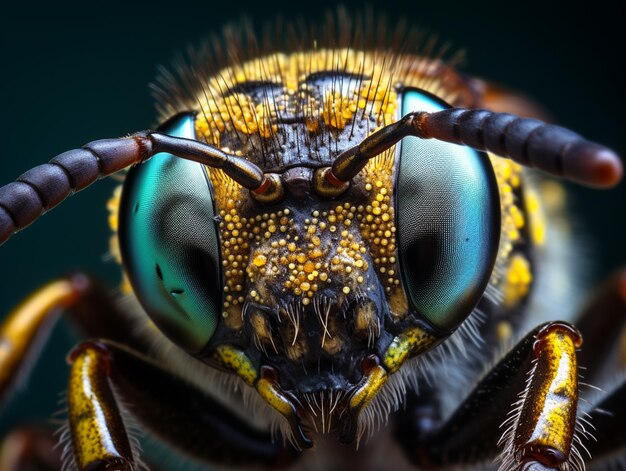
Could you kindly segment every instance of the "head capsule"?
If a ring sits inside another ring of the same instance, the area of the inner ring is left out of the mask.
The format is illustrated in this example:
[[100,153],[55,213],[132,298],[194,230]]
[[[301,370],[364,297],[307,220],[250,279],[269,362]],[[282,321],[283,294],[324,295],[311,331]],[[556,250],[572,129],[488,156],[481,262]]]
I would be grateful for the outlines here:
[[[271,156],[255,154],[251,139],[244,155],[271,176],[274,198],[254,197],[221,170],[161,155],[133,169],[127,179],[122,200],[120,235],[124,264],[136,295],[157,326],[176,343],[214,366],[234,372],[288,419],[302,447],[309,443],[301,427],[339,433],[346,442],[355,438],[360,411],[373,401],[390,376],[409,358],[434,347],[469,315],[485,289],[496,256],[499,232],[499,203],[495,179],[487,155],[453,145],[409,138],[370,161],[340,193],[332,194],[316,191],[316,180],[338,152],[365,139],[378,117],[362,115],[351,128],[334,129],[338,144],[317,162],[292,152]],[[446,105],[421,90],[407,89],[397,94],[401,111],[441,109]],[[310,139],[309,123],[295,121],[295,117],[273,131],[294,142],[293,149],[306,146]],[[189,114],[167,124],[167,132],[191,138],[204,124]],[[307,84],[322,82],[333,77],[318,75]],[[236,136],[222,133],[222,142],[236,141]],[[332,409],[336,419],[320,418]],[[320,124],[317,133],[331,132]],[[255,98],[254,87],[250,88],[250,100]],[[323,427],[334,422],[332,431]]]

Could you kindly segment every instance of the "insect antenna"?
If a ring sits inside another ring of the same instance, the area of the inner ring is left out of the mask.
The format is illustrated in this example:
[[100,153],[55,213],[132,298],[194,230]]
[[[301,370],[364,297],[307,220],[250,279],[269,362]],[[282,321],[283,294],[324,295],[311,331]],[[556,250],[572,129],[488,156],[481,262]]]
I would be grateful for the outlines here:
[[97,140],[86,144],[81,148],[64,152],[47,163],[36,167],[23,174],[15,181],[0,188],[0,244],[5,242],[11,235],[29,225],[45,212],[62,202],[66,197],[87,187],[99,179],[110,175],[132,165],[144,162],[156,154],[164,152],[214,168],[222,169],[230,178],[257,195],[264,194],[272,185],[272,179],[266,176],[260,168],[244,158],[224,152],[200,141],[175,137],[152,131],[144,131],[125,138]]
[[337,157],[329,171],[324,172],[329,185],[339,188],[349,181],[373,158],[390,148],[404,137],[412,136],[424,139],[435,139],[456,144],[466,145],[478,150],[486,150],[500,156],[507,157],[526,167],[536,167],[550,174],[589,186],[610,187],[620,182],[623,170],[621,160],[613,151],[601,145],[588,141],[576,133],[559,126],[547,124],[538,120],[522,118],[511,114],[494,112],[486,110],[471,110],[459,108],[453,108],[431,113],[416,111],[408,114],[398,121],[382,128],[364,139],[361,143],[346,150]]

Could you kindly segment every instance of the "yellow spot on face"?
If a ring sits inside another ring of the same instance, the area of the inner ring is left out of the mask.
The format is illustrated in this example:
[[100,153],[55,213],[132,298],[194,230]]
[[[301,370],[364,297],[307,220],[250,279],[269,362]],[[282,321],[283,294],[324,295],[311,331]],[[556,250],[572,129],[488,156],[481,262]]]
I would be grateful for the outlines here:
[[349,287],[345,286],[342,288],[342,292],[347,295],[348,294],[349,294],[351,290],[350,289]]
[[542,202],[545,202],[545,208],[552,214],[560,215],[565,202],[565,191],[561,186],[553,182],[545,182],[541,188],[541,197],[534,191],[530,189],[526,191],[526,206],[529,216],[532,241],[538,245],[544,245],[546,236],[546,216]]
[[265,255],[260,254],[256,256],[253,261],[254,265],[258,267],[261,267],[265,265],[267,261],[267,259]]
[[266,401],[269,405],[284,416],[288,418],[292,416],[294,412],[290,402],[284,395],[272,382],[262,378],[257,383],[256,388],[258,392]]
[[503,286],[504,302],[505,306],[510,307],[514,306],[526,296],[529,290],[530,285],[532,281],[532,274],[529,261],[522,254],[514,254],[511,260]]
[[212,357],[224,367],[234,372],[249,385],[252,386],[257,378],[256,370],[246,355],[242,352],[230,346],[225,345],[217,347]]
[[385,384],[388,378],[387,372],[380,365],[376,365],[367,375],[364,384],[354,392],[350,400],[350,406],[354,411],[362,410],[372,400]]
[[498,323],[496,331],[497,336],[500,342],[508,342],[512,336],[513,332],[512,327],[510,323],[505,321],[502,321]]
[[415,356],[422,352],[432,349],[437,343],[437,339],[418,327],[414,327],[407,330],[393,340],[385,353],[383,360],[383,364],[389,373],[396,372],[408,358]]
[[336,335],[331,337],[325,337],[324,341],[322,345],[323,350],[330,355],[334,355],[338,353],[341,349],[343,345],[343,341],[342,341],[340,336]]

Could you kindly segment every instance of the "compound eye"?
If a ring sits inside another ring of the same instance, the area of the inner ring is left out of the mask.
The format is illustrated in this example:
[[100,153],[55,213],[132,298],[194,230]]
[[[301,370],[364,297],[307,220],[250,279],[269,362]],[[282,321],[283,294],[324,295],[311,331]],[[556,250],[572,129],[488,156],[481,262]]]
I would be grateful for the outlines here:
[[[131,170],[125,180],[120,209],[120,246],[125,269],[138,300],[156,325],[172,340],[190,352],[199,352],[209,341],[216,329],[221,303],[221,277],[218,239],[210,184],[205,170],[201,164],[177,158],[169,154],[160,154]],[[166,123],[160,130],[176,137],[195,138],[193,114],[179,115]]]
[[[499,195],[493,169],[487,155],[468,148],[435,140],[407,137],[401,141],[396,186],[396,202],[399,258],[404,288],[411,307],[435,326],[446,331],[454,330],[471,312],[482,296],[491,275],[498,249],[500,229],[500,212]],[[412,111],[437,111],[450,107],[442,101],[420,90],[406,88],[402,97],[402,115]]]

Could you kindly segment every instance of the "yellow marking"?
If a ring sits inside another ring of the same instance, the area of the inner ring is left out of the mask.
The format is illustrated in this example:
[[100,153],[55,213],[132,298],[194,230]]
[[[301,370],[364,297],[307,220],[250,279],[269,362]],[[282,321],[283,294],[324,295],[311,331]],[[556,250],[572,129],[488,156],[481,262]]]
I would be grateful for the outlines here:
[[[501,223],[501,240],[496,262],[496,266],[501,266],[507,264],[510,256],[516,244],[522,241],[522,231],[525,227],[527,223],[524,213],[523,202],[518,201],[514,193],[515,189],[521,186],[522,168],[521,166],[509,160],[490,155],[490,158],[499,188],[502,220]],[[490,281],[492,285],[499,286],[503,281],[500,274],[501,270],[496,270],[493,271]],[[523,188],[526,190],[527,186]]]
[[326,98],[323,105],[322,113],[323,119],[326,125],[342,130],[353,116],[357,108],[357,100],[355,96],[349,98],[342,95],[342,91],[340,90],[326,91]]
[[80,288],[68,280],[60,280],[48,284],[41,288],[26,299],[10,313],[0,326],[0,396],[17,373],[35,338],[43,324],[56,309],[67,308],[77,301],[80,295]]
[[222,345],[217,348],[213,355],[213,359],[217,361],[221,366],[234,372],[247,384],[251,386],[253,385],[257,378],[257,373],[248,357],[243,352],[228,345]]
[[260,341],[265,344],[269,344],[273,345],[273,340],[271,330],[266,318],[264,315],[256,311],[251,317],[251,324],[254,333]]
[[390,374],[396,372],[408,358],[415,356],[431,349],[438,343],[438,339],[418,327],[414,327],[408,329],[394,339],[388,348],[383,358],[383,365]]
[[513,307],[518,303],[528,294],[531,283],[533,279],[530,264],[524,255],[520,254],[514,254],[511,259],[502,289],[503,293],[503,302],[506,307]]
[[256,385],[256,389],[263,399],[264,398],[269,405],[287,418],[290,418],[294,413],[293,408],[290,402],[278,388],[271,382],[264,378],[260,378]]
[[547,180],[542,182],[540,186],[541,201],[544,205],[547,211],[553,213],[562,211],[566,204],[567,195],[563,185],[555,181]]
[[388,375],[384,368],[379,365],[376,365],[367,373],[362,384],[354,393],[350,400],[350,405],[351,409],[358,411],[366,407],[382,388],[388,379]]
[[354,320],[354,327],[356,331],[367,333],[372,330],[376,330],[379,328],[377,315],[374,303],[372,302],[367,302],[357,306],[355,311]]
[[552,324],[539,333],[534,347],[536,359],[536,367],[528,385],[524,402],[521,409],[518,428],[515,433],[514,446],[521,455],[547,449],[556,451],[567,460],[571,447],[576,419],[578,399],[578,378],[576,350],[581,344],[580,334],[572,328],[563,324]]
[[506,321],[500,321],[497,325],[496,329],[496,333],[499,341],[502,343],[508,342],[511,338],[513,334],[513,329],[510,323]]
[[265,265],[267,261],[267,259],[264,255],[260,254],[253,259],[253,262],[256,267],[261,267]]
[[285,337],[291,340],[286,347],[286,353],[288,358],[293,361],[298,361],[306,354],[308,349],[307,347],[306,340],[303,336],[303,332],[297,327],[299,320],[292,320],[292,322],[286,326],[286,332]]
[[545,244],[547,221],[549,219],[553,225],[560,225],[566,232],[569,228],[569,223],[564,216],[564,209],[566,202],[566,193],[564,187],[557,182],[549,181],[541,182],[538,192],[531,188],[526,191],[526,208],[528,212],[530,223],[530,232],[532,241],[539,246]]
[[[121,265],[122,263],[121,253],[119,245],[118,229],[119,225],[119,208],[123,185],[120,184],[115,188],[113,193],[107,202],[106,208],[109,214],[108,221],[112,233],[109,239],[109,253],[117,263]],[[125,273],[123,273],[120,288],[121,292],[125,294],[129,294],[133,292],[130,282]]]
[[323,321],[320,317],[320,321],[324,328],[324,333],[322,339],[322,347],[325,352],[332,356],[338,354],[344,346],[344,341],[341,334],[341,327],[339,318],[335,316],[327,317]]
[[[291,108],[296,97],[299,101],[300,114],[306,116],[306,129],[312,133],[318,132],[321,123],[336,129],[344,129],[357,114],[364,117],[374,116],[378,126],[390,123],[396,119],[397,95],[394,89],[397,82],[424,89],[452,102],[455,97],[454,92],[445,90],[444,84],[428,73],[427,63],[436,66],[436,62],[416,56],[400,56],[393,61],[381,61],[376,52],[365,52],[348,49],[334,50],[321,49],[312,51],[289,54],[275,54],[255,59],[226,68],[205,82],[196,97],[201,109],[196,122],[196,132],[210,143],[220,148],[222,133],[234,131],[245,134],[256,134],[263,139],[270,139],[281,125],[274,124],[280,111]],[[338,70],[350,74],[363,75],[363,80],[349,79],[338,81],[334,88],[326,90],[324,96],[310,96],[310,86],[302,80],[308,74]],[[255,104],[248,95],[241,93],[223,96],[223,92],[237,84],[256,80],[270,81],[282,87],[282,91]]]
[[324,351],[330,355],[335,355],[340,352],[344,344],[340,336],[336,335],[331,337],[325,336],[322,341],[322,347]]
[[68,412],[74,455],[79,469],[88,469],[96,463],[106,460],[117,463],[120,470],[132,469],[123,463],[129,463],[132,458],[131,450],[121,417],[107,379],[109,365],[106,358],[102,358],[102,352],[87,346],[76,354],[72,361],[68,389]]

